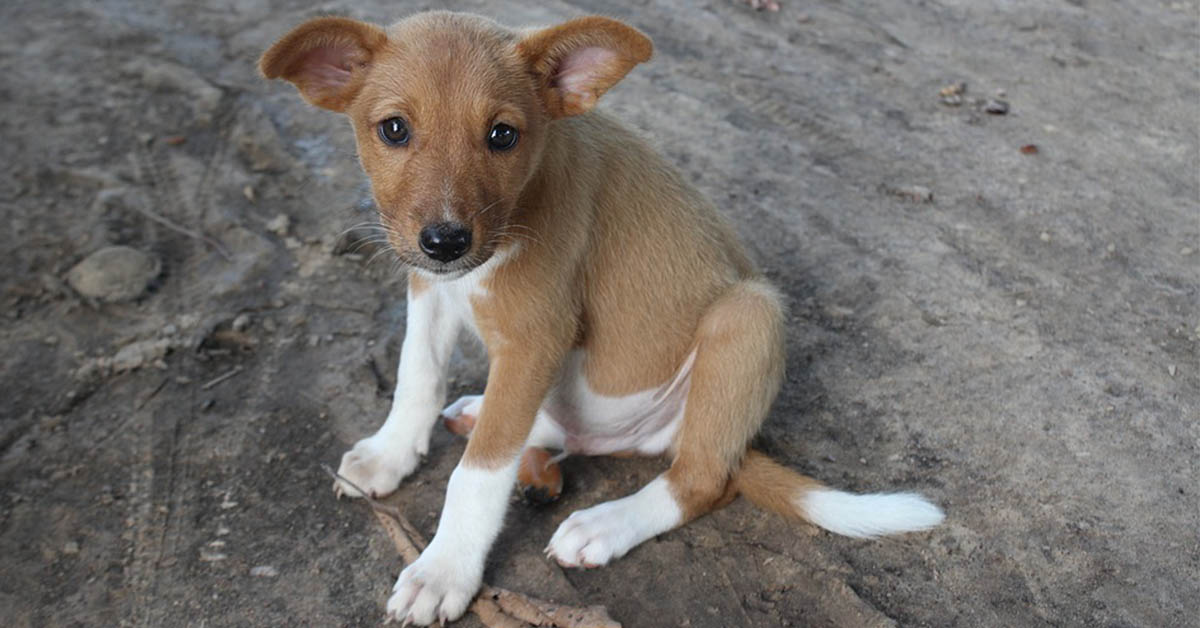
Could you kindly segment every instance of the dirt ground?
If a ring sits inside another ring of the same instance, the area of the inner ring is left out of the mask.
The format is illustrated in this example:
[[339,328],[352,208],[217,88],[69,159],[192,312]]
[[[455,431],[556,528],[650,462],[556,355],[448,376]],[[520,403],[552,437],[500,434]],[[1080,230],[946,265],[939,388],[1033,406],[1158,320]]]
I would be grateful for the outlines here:
[[[548,508],[514,504],[485,576],[494,584],[573,604],[604,604],[625,626],[1200,626],[1200,91],[1198,2],[787,0],[779,13],[757,12],[732,1],[448,2],[511,24],[546,23],[591,11],[626,19],[652,36],[658,51],[601,105],[643,132],[734,220],[759,264],[790,298],[788,379],[758,445],[783,462],[836,486],[856,490],[919,489],[947,509],[947,523],[932,532],[879,541],[843,539],[757,511],[743,501],[648,543],[603,570],[566,572],[539,551],[570,511],[635,490],[665,466],[658,460],[568,459],[566,496]],[[402,276],[385,251],[352,246],[372,210],[344,120],[303,104],[288,85],[257,79],[253,62],[272,40],[303,18],[331,12],[385,22],[437,3],[366,0],[353,2],[7,1],[0,5],[0,321],[0,614],[8,626],[377,626],[400,564],[393,548],[362,502],[336,501],[321,468],[378,425],[386,414],[404,322]],[[80,295],[70,270],[92,253],[116,244],[147,253],[149,287],[133,301],[109,303]],[[438,429],[429,459],[395,499],[423,531],[433,531],[445,484],[464,443]],[[452,394],[479,391],[486,377],[479,348],[465,345],[455,360]]]

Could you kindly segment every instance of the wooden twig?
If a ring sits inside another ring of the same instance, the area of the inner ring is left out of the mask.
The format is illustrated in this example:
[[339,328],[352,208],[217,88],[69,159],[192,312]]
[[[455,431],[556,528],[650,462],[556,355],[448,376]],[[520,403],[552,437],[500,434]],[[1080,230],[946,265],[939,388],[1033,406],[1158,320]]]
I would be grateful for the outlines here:
[[144,216],[172,230],[205,243],[217,251],[217,253],[227,261],[232,260],[232,255],[221,243],[212,237],[185,227],[161,215],[139,205],[135,203],[132,207]]
[[240,364],[231,370],[202,385],[202,390],[208,390],[240,373],[244,369]]
[[[583,608],[559,605],[522,594],[484,584],[469,608],[488,628],[525,628],[529,626],[567,628],[621,628],[621,624],[611,619],[603,606],[595,606]],[[382,503],[326,465],[321,468],[333,478],[352,488],[365,498],[406,564],[413,564],[427,544],[421,534],[396,507]]]
[[508,614],[519,618],[536,626],[555,626],[565,628],[621,628],[621,624],[610,618],[604,606],[579,607],[565,606],[542,600],[504,589],[485,585],[480,594],[490,596]]

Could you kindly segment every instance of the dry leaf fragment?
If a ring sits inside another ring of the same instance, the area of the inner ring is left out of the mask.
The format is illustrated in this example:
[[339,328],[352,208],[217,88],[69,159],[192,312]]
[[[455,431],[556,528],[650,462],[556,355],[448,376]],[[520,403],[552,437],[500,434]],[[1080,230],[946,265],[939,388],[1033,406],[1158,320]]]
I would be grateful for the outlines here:
[[[526,628],[530,626],[566,628],[621,628],[621,624],[611,619],[604,607],[598,606],[583,608],[559,605],[522,594],[484,584],[469,608],[488,628]],[[416,560],[427,543],[419,532],[398,509],[376,500],[327,466],[322,466],[325,472],[353,488],[363,495],[406,564],[410,564]]]

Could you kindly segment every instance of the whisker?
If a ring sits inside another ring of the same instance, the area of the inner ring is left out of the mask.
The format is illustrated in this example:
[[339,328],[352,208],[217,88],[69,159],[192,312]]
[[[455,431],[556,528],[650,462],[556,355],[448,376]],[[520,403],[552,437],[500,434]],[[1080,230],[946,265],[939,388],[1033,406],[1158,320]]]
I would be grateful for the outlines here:
[[390,245],[390,241],[385,237],[373,237],[357,240],[351,244],[349,248],[346,252],[348,254],[357,254],[363,249],[372,245],[381,246],[382,248],[386,248]]
[[377,222],[365,221],[350,226],[341,231],[335,238],[339,239],[353,231],[360,229],[386,229],[386,227]]
[[382,248],[374,253],[364,264],[364,268],[368,268],[373,262],[381,256],[386,254],[390,252],[395,253],[390,247],[385,247],[387,248]]
[[536,231],[528,226],[517,224],[509,224],[497,231],[499,235],[521,240],[524,240],[536,245],[544,247],[545,243],[539,238]]
[[491,209],[497,206],[500,201],[498,200],[493,202],[486,206],[482,209],[473,214],[472,219],[478,218]]

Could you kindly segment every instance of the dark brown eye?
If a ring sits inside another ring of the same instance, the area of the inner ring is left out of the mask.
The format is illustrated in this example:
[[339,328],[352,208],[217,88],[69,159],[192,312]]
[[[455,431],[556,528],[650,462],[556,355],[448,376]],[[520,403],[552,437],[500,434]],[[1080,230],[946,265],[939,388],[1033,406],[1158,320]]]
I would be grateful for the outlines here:
[[397,117],[393,117],[380,122],[378,126],[378,133],[381,139],[387,144],[395,146],[402,146],[408,143],[409,139],[409,131],[404,119]]
[[518,137],[518,133],[516,129],[506,124],[501,123],[493,126],[489,133],[488,140],[489,147],[493,150],[498,151],[506,151],[512,148],[516,145]]

